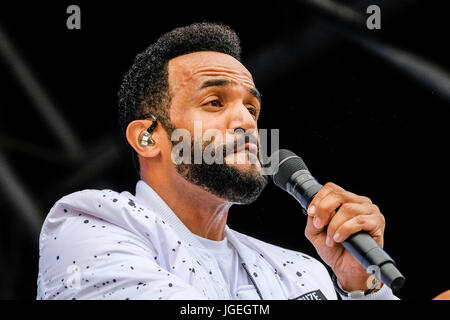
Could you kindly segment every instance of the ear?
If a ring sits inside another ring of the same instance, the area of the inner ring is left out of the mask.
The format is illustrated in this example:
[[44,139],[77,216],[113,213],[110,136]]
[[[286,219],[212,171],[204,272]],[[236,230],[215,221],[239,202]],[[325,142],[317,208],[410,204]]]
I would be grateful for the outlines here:
[[161,152],[160,145],[161,141],[159,135],[160,130],[156,130],[157,128],[151,133],[151,137],[155,143],[153,145],[143,146],[141,145],[141,141],[142,133],[146,131],[151,125],[153,120],[149,119],[144,120],[135,120],[129,123],[127,127],[126,134],[127,141],[140,156],[146,158],[151,158],[156,156]]

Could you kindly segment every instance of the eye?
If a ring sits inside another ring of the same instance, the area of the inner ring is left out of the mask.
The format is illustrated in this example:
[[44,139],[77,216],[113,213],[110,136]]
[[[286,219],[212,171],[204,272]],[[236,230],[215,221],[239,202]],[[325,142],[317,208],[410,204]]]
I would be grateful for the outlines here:
[[222,107],[222,104],[220,100],[216,99],[214,100],[212,100],[204,104],[205,105],[207,105],[215,107]]
[[252,106],[251,106],[247,108],[250,114],[256,118],[258,114],[258,112],[256,108]]

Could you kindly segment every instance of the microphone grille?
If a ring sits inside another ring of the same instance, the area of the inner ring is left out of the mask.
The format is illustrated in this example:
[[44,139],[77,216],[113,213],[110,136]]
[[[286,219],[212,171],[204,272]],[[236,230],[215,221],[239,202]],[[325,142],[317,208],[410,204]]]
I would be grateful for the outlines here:
[[308,170],[308,169],[302,159],[293,152],[289,150],[285,149],[280,149],[272,154],[270,158],[275,159],[278,157],[278,170],[275,170],[276,173],[272,176],[274,183],[284,190],[286,190],[286,186],[292,174],[300,170]]

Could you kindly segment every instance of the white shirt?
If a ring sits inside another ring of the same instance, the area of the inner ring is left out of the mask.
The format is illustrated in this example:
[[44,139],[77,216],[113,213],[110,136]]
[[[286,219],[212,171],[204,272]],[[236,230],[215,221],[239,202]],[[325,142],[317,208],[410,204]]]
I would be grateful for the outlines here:
[[[56,202],[45,219],[40,235],[39,248],[40,252],[37,299],[233,299],[304,299],[309,296],[318,299],[338,299],[331,280],[324,265],[308,255],[269,244],[225,227],[225,235],[239,257],[233,256],[231,267],[221,263],[217,253],[191,232],[153,189],[143,181],[138,181],[135,196],[126,191],[120,193],[110,190],[84,190],[67,195]],[[386,285],[380,290],[361,299],[397,299]],[[247,273],[252,286],[246,284],[241,269]],[[237,268],[240,263],[243,268]]]
[[242,264],[243,262],[240,258],[237,252],[228,240],[226,236],[222,241],[216,241],[201,237],[194,234],[194,235],[202,244],[204,248],[200,249],[201,250],[212,255],[216,260],[222,276],[230,291],[230,296],[238,298],[243,295],[247,295],[250,290],[254,296],[255,287],[251,282]]

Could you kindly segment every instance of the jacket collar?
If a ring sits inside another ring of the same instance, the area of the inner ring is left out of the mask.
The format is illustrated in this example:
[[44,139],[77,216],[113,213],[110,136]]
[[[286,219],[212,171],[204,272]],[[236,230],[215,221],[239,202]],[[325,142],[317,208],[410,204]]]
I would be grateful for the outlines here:
[[[142,180],[137,182],[136,189],[136,199],[158,215],[190,246],[204,249],[203,245],[183,223],[164,201],[147,183]],[[240,237],[238,237],[237,233],[226,225],[225,228],[225,233],[230,243],[236,250],[243,261],[253,273],[253,268],[258,262],[258,256],[251,248],[247,247]],[[253,279],[261,289],[266,287],[259,279]],[[263,296],[267,295],[265,292]]]
[[194,237],[193,233],[186,227],[178,217],[172,210],[156,192],[143,180],[138,180],[136,187],[136,199],[140,202],[146,205],[150,210],[154,211],[158,215],[167,223],[173,228],[175,232],[191,246],[203,248],[203,246],[200,241]]
[[[144,204],[149,208],[153,210],[178,233],[180,237],[184,238],[192,247],[204,248],[202,244],[183,223],[158,194],[144,180],[138,180],[136,187],[136,197],[138,201]],[[242,259],[248,263],[255,263],[255,256],[252,250],[243,245],[234,233],[235,232],[226,225],[225,228],[225,232],[228,239],[238,252]]]

